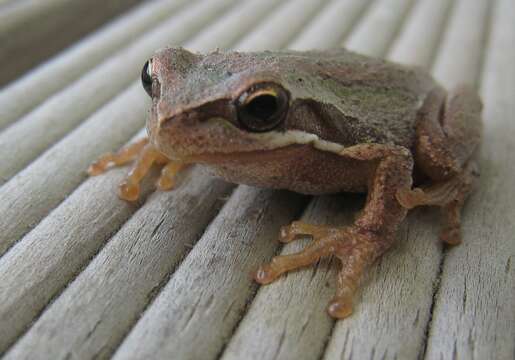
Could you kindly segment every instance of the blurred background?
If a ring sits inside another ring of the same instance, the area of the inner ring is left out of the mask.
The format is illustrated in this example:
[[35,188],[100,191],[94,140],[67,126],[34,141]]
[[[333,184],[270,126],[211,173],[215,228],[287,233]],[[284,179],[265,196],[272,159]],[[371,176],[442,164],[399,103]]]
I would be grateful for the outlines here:
[[39,64],[63,49],[127,11],[144,0],[0,0],[0,87],[16,78],[29,69]]

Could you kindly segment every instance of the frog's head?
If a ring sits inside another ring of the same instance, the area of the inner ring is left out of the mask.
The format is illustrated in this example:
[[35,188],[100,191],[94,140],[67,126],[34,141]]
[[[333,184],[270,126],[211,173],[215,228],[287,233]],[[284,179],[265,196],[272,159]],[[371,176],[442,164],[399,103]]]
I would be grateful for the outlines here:
[[302,101],[297,101],[303,90],[302,66],[296,66],[295,55],[290,54],[288,59],[281,53],[264,52],[260,53],[216,52],[205,55],[195,54],[181,48],[167,48],[157,52],[144,66],[142,72],[143,86],[152,98],[152,110],[147,125],[150,139],[155,146],[170,158],[203,162],[245,152],[266,151],[294,144],[312,143],[318,139],[318,135],[310,131],[299,131],[299,121],[306,123],[306,116],[312,124],[318,122],[311,117],[318,115],[313,112],[308,115]]

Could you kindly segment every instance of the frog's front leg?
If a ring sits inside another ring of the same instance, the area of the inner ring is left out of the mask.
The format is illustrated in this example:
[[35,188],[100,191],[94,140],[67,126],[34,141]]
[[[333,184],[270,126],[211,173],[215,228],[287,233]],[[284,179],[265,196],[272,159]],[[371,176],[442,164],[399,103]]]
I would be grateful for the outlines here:
[[148,138],[144,138],[128,146],[123,148],[116,153],[108,153],[103,155],[88,167],[88,173],[92,176],[99,175],[112,166],[120,166],[135,160],[135,162],[126,179],[119,185],[119,195],[123,200],[133,201],[139,199],[140,189],[140,182],[149,171],[153,164],[165,164],[161,172],[161,175],[157,182],[157,187],[161,190],[168,190],[173,188],[175,184],[175,177],[177,173],[187,166],[180,162],[170,160],[149,143]]
[[371,162],[373,166],[366,205],[362,213],[352,226],[340,228],[320,226],[296,222],[281,231],[281,241],[286,242],[293,240],[300,235],[309,235],[313,237],[313,243],[297,254],[274,257],[270,263],[260,267],[256,273],[255,280],[262,284],[270,283],[285,272],[315,263],[323,256],[334,255],[342,262],[342,268],[338,275],[336,295],[328,306],[328,313],[335,318],[344,318],[351,314],[352,308],[352,299],[365,268],[389,248],[393,242],[398,226],[406,216],[407,210],[396,200],[396,194],[399,190],[410,189],[412,182],[413,159],[409,151],[402,147],[372,144],[370,145],[357,145],[343,151],[340,156]]

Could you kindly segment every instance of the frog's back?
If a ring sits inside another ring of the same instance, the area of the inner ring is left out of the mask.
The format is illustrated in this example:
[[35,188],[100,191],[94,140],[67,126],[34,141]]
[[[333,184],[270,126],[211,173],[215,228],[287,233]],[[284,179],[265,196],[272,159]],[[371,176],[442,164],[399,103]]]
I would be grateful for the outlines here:
[[[367,57],[342,49],[301,52],[288,51],[282,53],[292,61],[282,61],[279,66],[289,68],[281,70],[286,83],[292,84],[296,82],[298,86],[293,86],[292,97],[298,104],[310,103],[322,117],[321,122],[327,124],[329,130],[318,134],[325,140],[336,142],[346,146],[362,143],[380,143],[401,145],[410,148],[415,139],[415,127],[419,111],[429,92],[438,86],[427,72],[419,68],[397,64],[385,60]],[[295,122],[296,129],[312,131],[309,124],[300,121]]]
[[[321,139],[347,146],[365,143],[377,143],[401,145],[410,148],[414,142],[417,116],[428,93],[437,86],[431,76],[424,70],[365,56],[341,48],[331,50],[299,51],[224,52],[220,50],[204,55],[186,54],[194,59],[186,66],[180,61],[184,56],[183,51],[171,49],[179,54],[173,57],[178,65],[170,73],[179,74],[183,80],[173,80],[176,87],[167,101],[171,107],[180,108],[184,103],[193,104],[207,102],[208,95],[219,94],[229,97],[257,80],[277,82],[290,92],[291,106],[287,120],[280,131],[299,130],[318,135]],[[305,116],[307,110],[319,116]]]

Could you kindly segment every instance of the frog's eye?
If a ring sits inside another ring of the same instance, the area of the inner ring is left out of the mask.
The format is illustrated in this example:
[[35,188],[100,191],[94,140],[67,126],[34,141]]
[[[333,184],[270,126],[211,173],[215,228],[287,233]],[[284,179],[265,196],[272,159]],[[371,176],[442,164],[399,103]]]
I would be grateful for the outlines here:
[[251,131],[258,132],[262,132],[272,130],[280,124],[286,115],[288,107],[288,96],[285,90],[278,86],[271,84],[258,84],[253,86],[242,94],[237,100],[238,120],[244,127]]
[[151,60],[148,60],[144,65],[142,69],[141,76],[142,83],[143,87],[148,94],[148,95],[152,97],[152,81],[153,83],[152,76],[152,64]]

